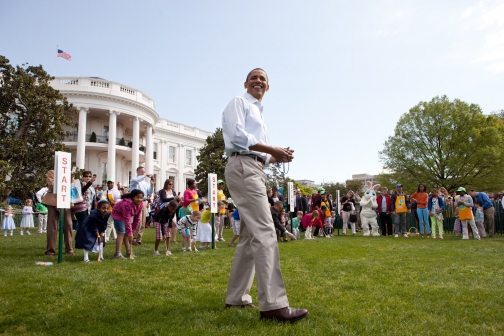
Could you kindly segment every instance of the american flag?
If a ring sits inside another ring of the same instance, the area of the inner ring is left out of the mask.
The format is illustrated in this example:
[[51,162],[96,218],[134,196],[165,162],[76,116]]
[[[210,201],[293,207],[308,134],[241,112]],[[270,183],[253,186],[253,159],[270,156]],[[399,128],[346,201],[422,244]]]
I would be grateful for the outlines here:
[[65,52],[62,50],[58,49],[58,52],[57,57],[61,57],[65,59],[70,61],[72,59],[71,55],[66,52]]

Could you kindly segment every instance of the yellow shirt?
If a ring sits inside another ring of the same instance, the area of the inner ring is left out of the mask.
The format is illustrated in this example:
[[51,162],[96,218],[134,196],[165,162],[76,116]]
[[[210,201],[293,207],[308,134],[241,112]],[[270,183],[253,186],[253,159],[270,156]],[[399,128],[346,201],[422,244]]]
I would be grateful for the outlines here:
[[325,213],[326,217],[331,217],[330,204],[328,200],[324,201],[321,201],[321,207],[325,205],[326,207]]
[[202,215],[200,221],[202,223],[209,223],[210,221],[211,215],[210,208],[208,208],[202,212]]
[[[226,199],[225,195],[223,191],[224,190],[217,190],[217,193],[218,201],[221,201]],[[227,208],[223,207],[224,208],[219,211],[219,215],[225,215],[226,213],[226,209]]]

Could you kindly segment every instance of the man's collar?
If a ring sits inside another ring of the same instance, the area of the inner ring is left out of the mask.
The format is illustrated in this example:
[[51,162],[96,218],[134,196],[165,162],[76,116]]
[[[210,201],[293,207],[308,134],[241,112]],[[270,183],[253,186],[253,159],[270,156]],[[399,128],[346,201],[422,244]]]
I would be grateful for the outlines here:
[[259,103],[257,104],[261,105],[261,102],[253,96],[247,92],[245,92],[244,97],[248,100],[253,104]]

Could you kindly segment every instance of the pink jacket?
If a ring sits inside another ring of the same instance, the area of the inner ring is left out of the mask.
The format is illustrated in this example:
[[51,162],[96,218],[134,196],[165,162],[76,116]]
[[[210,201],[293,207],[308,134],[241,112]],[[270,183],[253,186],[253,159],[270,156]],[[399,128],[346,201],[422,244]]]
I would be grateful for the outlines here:
[[[126,234],[131,235],[138,228],[141,217],[142,211],[144,206],[143,201],[136,207],[132,199],[127,198],[115,203],[112,211],[112,215],[113,219],[119,220],[123,220],[125,222]],[[131,218],[134,217],[133,225],[131,223]]]

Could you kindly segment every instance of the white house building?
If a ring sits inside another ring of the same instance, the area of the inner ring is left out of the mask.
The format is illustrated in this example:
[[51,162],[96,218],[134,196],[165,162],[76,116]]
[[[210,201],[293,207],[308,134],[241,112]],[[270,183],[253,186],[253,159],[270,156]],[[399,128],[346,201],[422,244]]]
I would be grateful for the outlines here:
[[207,137],[213,133],[160,118],[155,109],[155,103],[151,98],[141,91],[122,84],[95,77],[57,77],[50,85],[60,91],[79,111],[75,119],[75,129],[67,129],[75,134],[65,139],[65,145],[70,148],[74,164],[80,169],[90,170],[97,175],[97,180],[104,184],[109,179],[128,187],[131,176],[135,176],[137,166],[144,166],[147,173],[156,174],[156,190],[161,189],[166,178],[174,179],[174,190],[182,192],[186,189],[186,179],[195,177],[194,171],[197,165],[196,158],[200,149],[205,143]]

